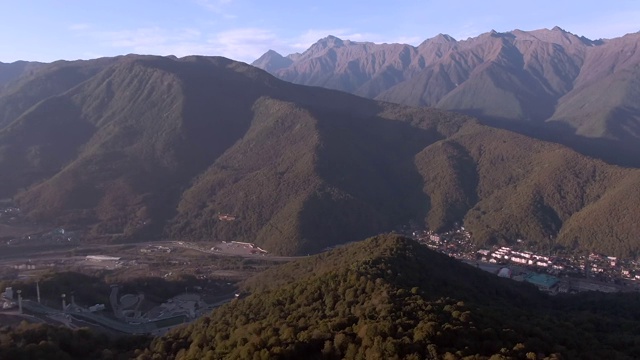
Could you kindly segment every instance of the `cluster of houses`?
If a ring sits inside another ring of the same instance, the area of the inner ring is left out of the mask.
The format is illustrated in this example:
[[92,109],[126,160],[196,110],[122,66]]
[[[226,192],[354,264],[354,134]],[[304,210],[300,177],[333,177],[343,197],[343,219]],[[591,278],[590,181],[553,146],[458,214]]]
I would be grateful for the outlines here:
[[545,268],[549,268],[554,266],[550,257],[542,255],[535,254],[529,251],[517,251],[513,250],[509,247],[501,247],[494,251],[483,249],[478,250],[479,260],[486,261],[493,263],[498,263],[502,260],[510,261],[518,264],[535,266]]
[[616,257],[599,254],[590,254],[589,256],[579,260],[579,267],[587,273],[594,277],[603,278],[620,278],[633,281],[640,280],[640,262],[637,260],[623,259],[619,259]]
[[525,266],[535,267],[543,269],[547,272],[554,274],[577,275],[588,278],[595,278],[599,280],[610,282],[615,282],[621,280],[640,280],[640,262],[633,260],[623,260],[616,257],[593,253],[587,256],[556,256],[552,257],[536,254],[529,251],[518,251],[514,250],[509,247],[501,247],[493,250],[482,249],[477,251],[477,259],[493,263],[504,264],[513,263]]
[[10,207],[0,208],[0,216],[15,216],[20,214],[20,208],[16,207],[8,206]]
[[434,250],[445,253],[453,257],[460,258],[470,258],[469,255],[473,253],[475,246],[471,240],[471,233],[463,227],[456,228],[457,229],[439,234],[432,231],[413,231],[412,236],[417,240]]
[[6,223],[12,223],[19,219],[21,214],[20,208],[11,206],[7,207],[0,208],[0,221]]
[[7,241],[6,245],[16,245],[33,244],[33,242],[37,242],[40,244],[68,244],[73,243],[79,240],[82,234],[82,231],[69,231],[62,228],[56,228],[52,230],[43,232],[34,233],[20,237],[16,237]]
[[481,249],[476,252],[477,260],[506,265],[510,263],[514,263],[518,265],[538,268],[546,272],[557,275],[570,275],[588,278],[593,278],[607,282],[616,282],[622,280],[640,280],[640,262],[632,260],[622,260],[615,257],[598,254],[593,253],[587,256],[562,256],[560,255],[552,257],[538,254],[528,251],[518,251],[508,247],[501,247],[491,250]]
[[[601,254],[579,255],[559,255],[551,256],[520,249],[519,247],[497,246],[491,249],[478,249],[472,240],[471,234],[461,226],[456,229],[445,233],[436,233],[432,231],[412,231],[413,237],[432,249],[462,260],[479,261],[506,266],[519,266],[529,272],[547,276],[579,278],[604,284],[606,283],[640,288],[640,274],[640,260],[622,259]],[[554,284],[558,282],[547,279],[532,277],[530,282],[547,289],[552,288],[549,284]],[[557,284],[562,285],[562,281]]]

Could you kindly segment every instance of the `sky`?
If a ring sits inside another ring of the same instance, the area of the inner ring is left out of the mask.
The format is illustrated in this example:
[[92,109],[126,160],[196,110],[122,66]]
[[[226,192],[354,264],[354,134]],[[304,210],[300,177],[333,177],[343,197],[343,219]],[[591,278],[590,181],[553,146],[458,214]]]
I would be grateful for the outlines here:
[[568,31],[591,39],[610,38],[640,31],[640,0],[539,0],[535,1],[475,0],[372,0],[312,1],[270,0],[0,0],[0,62],[23,60],[50,62],[61,59],[68,60],[85,59],[133,53],[163,55],[216,55],[250,63],[271,48],[284,55],[303,51],[319,39],[331,35],[350,40],[383,43],[399,42],[415,45],[440,33],[462,40],[493,30],[501,32],[517,29],[530,30],[559,26]]

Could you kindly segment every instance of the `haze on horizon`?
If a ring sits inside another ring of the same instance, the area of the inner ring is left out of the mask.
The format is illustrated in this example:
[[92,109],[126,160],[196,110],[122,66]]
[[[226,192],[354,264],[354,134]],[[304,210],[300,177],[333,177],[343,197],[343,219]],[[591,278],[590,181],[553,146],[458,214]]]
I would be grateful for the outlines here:
[[121,0],[92,2],[70,1],[25,1],[9,0],[2,3],[0,10],[5,16],[0,24],[0,63],[20,60],[45,61],[84,59],[133,53],[164,55],[219,55],[250,63],[269,49],[285,54],[303,51],[319,39],[331,35],[355,41],[397,42],[415,45],[440,33],[448,34],[459,40],[493,30],[502,32],[516,29],[529,30],[559,26],[568,31],[591,39],[612,38],[639,31],[640,1],[621,0],[607,6],[595,1],[541,1],[527,7],[504,0],[480,3],[468,0],[452,3],[411,0],[400,3],[377,1],[325,1],[322,5],[286,0],[275,6],[262,2],[247,0],[172,0],[161,2],[146,0],[131,2]]

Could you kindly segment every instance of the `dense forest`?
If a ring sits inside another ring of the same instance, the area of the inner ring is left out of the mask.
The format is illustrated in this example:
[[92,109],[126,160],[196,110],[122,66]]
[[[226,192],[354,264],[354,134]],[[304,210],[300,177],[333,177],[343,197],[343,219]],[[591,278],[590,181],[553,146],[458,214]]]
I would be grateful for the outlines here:
[[632,257],[640,251],[633,211],[640,202],[640,170],[613,166],[582,155],[566,147],[483,125],[469,116],[434,109],[410,107],[371,100],[336,91],[286,83],[255,67],[218,57],[193,56],[182,58],[131,55],[113,58],[45,64],[14,79],[0,93],[0,163],[0,198],[11,198],[27,220],[86,231],[85,241],[122,242],[166,238],[194,240],[232,240],[253,242],[271,252],[286,255],[304,255],[411,224],[436,231],[447,230],[462,222],[478,244],[513,242],[520,237],[532,245],[552,237],[560,247]]
[[0,358],[15,359],[59,358],[66,359],[306,359],[634,359],[640,358],[640,296],[635,293],[611,294],[594,293],[549,297],[530,285],[500,278],[428,249],[412,240],[395,235],[381,235],[361,242],[271,268],[242,283],[240,297],[192,323],[175,329],[164,336],[152,339],[108,337],[85,330],[72,330],[44,325],[28,325],[6,326],[0,330]]
[[340,359],[629,359],[640,357],[640,312],[632,304],[639,300],[637,295],[549,298],[530,286],[499,278],[427,249],[411,240],[391,235],[373,238],[361,243],[271,269],[246,282],[244,288],[248,296],[220,308],[207,317],[154,341],[137,359],[297,359],[301,358]]
[[116,337],[98,334],[87,329],[71,330],[64,327],[59,327],[43,324],[30,324],[23,322],[16,326],[0,328],[0,359],[14,360],[23,359],[45,359],[56,360],[79,359],[101,359],[105,360],[122,359],[129,359],[135,356],[136,349],[148,343],[149,339],[142,336],[124,336]]

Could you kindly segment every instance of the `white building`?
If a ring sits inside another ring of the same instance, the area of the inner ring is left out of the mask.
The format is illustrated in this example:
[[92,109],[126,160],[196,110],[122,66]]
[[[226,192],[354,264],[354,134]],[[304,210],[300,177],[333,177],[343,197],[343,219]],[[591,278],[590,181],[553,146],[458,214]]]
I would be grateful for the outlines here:
[[105,309],[105,305],[103,304],[96,304],[92,306],[91,306],[88,308],[90,312],[92,312],[101,311]]
[[102,255],[87,255],[86,258],[86,260],[93,261],[118,261],[122,258],[118,257],[115,257]]
[[12,300],[14,295],[12,287],[7,287],[4,293],[2,293],[2,297]]

